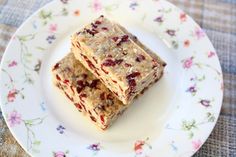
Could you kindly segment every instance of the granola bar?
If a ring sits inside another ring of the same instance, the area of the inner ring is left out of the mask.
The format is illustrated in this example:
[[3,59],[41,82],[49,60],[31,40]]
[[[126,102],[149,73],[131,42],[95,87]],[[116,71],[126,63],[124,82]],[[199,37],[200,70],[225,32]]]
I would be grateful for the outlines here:
[[125,29],[119,25],[111,22],[103,16],[100,17],[72,36],[72,50],[74,53],[76,58],[88,69],[108,87],[117,97],[120,100],[125,104],[130,104],[136,95],[138,95],[143,89],[147,87],[153,82],[161,78],[166,63],[162,60],[150,50],[143,45],[136,37],[132,35]]
[[60,61],[56,63],[52,70],[53,76],[53,81],[56,86],[61,89],[62,92],[72,101],[79,111],[83,113],[88,117],[99,127],[104,130],[108,128],[117,117],[123,113],[127,107],[127,105],[125,105],[114,96],[102,83],[77,60],[76,60],[73,54],[74,53],[70,53]]

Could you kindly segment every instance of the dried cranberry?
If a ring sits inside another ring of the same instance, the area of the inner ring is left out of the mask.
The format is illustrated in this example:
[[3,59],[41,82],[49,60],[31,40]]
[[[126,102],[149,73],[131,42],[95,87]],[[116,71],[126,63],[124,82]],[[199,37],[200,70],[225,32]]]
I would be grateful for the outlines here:
[[63,83],[68,84],[69,83],[69,79],[68,81],[67,79],[63,81]]
[[108,31],[109,29],[106,27],[102,27],[102,30],[104,30]]
[[100,25],[101,23],[101,21],[96,21],[95,23],[96,25]]
[[93,36],[98,33],[98,31],[94,29],[90,30],[91,29],[85,29],[85,30],[87,33],[92,35]]
[[119,65],[123,62],[123,59],[119,59],[115,60],[115,63]]
[[100,115],[101,122],[104,123],[105,122],[104,117],[104,115]]
[[128,79],[128,83],[131,89],[132,91],[136,85],[136,81],[134,79],[130,79],[129,81]]
[[87,97],[88,96],[84,93],[79,96],[79,97],[82,102],[84,102],[84,99],[82,99]]
[[105,100],[105,93],[104,92],[100,94],[100,98],[101,100]]
[[137,56],[136,60],[137,62],[141,62],[141,61],[145,60],[145,56],[144,56],[140,54],[140,55]]
[[123,35],[120,41],[117,45],[118,46],[120,46],[123,42],[127,42],[129,37],[128,35]]
[[55,70],[59,68],[60,64],[58,63],[54,66],[53,70]]
[[61,81],[61,77],[60,79],[59,75],[56,75],[56,79],[59,81]]
[[115,42],[120,38],[118,37],[114,37],[111,39]]
[[96,27],[98,26],[93,23],[91,23],[91,24],[93,28],[98,28]]
[[116,80],[112,80],[112,82],[117,83],[117,81]]
[[99,80],[97,78],[95,81],[94,79],[90,85],[91,88],[98,88],[96,87],[99,82]]
[[116,62],[111,59],[106,59],[103,63],[102,65],[105,66],[109,67],[110,66],[115,66],[116,64]]
[[82,87],[77,87],[76,89],[78,94],[85,88]]
[[96,118],[92,116],[90,116],[91,120],[95,122],[96,122]]
[[132,67],[132,65],[128,63],[125,63],[125,66],[128,67]]
[[139,72],[134,72],[126,76],[127,77],[125,78],[129,80],[141,75],[141,73]]
[[75,104],[75,105],[78,109],[82,110],[82,106],[78,103]]

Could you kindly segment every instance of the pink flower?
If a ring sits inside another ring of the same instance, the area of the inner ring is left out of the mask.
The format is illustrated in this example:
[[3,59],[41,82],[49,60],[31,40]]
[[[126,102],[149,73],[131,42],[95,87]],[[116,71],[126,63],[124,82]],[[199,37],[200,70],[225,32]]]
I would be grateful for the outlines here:
[[145,141],[136,141],[134,147],[135,153],[138,154],[142,154],[143,150],[143,146],[145,143]]
[[8,66],[9,67],[13,67],[17,65],[17,62],[16,61],[12,61]]
[[66,157],[66,154],[64,153],[65,152],[59,151],[54,153],[54,157]]
[[49,30],[51,33],[55,33],[57,30],[57,24],[52,24],[49,26]]
[[216,55],[215,52],[210,51],[209,53],[208,51],[208,58],[210,58]]
[[183,61],[183,68],[188,69],[192,67],[193,63],[193,61],[194,57],[191,57]]
[[181,22],[185,22],[187,19],[187,17],[185,13],[181,13],[179,19],[180,17]]
[[8,103],[9,102],[14,102],[16,95],[17,93],[18,95],[18,91],[16,89],[12,89],[11,92],[10,90],[7,96]]
[[200,140],[196,140],[198,141],[192,141],[192,145],[195,151],[196,151],[201,147],[202,143]]
[[10,114],[9,118],[8,116],[8,121],[10,125],[10,127],[14,127],[16,124],[20,124],[22,120],[21,117],[21,115],[16,112],[18,111],[12,111]]
[[194,34],[197,38],[198,40],[204,37],[205,37],[205,35],[204,31],[200,28],[196,28]]
[[94,0],[92,6],[94,10],[95,12],[96,10],[96,12],[101,10],[102,9],[102,5],[100,1],[98,0]]

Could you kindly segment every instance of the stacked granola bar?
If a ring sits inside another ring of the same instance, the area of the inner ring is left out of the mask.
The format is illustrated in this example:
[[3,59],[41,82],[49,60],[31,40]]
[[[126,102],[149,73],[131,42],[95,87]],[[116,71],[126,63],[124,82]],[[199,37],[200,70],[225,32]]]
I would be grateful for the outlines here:
[[100,17],[85,27],[80,31],[72,35],[72,52],[54,66],[52,70],[54,78],[54,82],[77,107],[82,112],[86,113],[87,116],[101,128],[105,129],[110,126],[113,121],[132,103],[133,99],[149,86],[161,78],[166,63],[162,60],[150,50],[143,45],[138,39],[121,26],[108,20],[103,16]]

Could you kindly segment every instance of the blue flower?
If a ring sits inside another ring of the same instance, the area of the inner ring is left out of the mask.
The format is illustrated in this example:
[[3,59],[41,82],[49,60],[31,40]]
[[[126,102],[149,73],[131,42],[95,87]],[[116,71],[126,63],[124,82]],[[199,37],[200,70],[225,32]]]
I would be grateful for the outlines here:
[[47,40],[49,44],[53,44],[51,43],[56,39],[55,35],[51,35],[49,36],[48,36],[46,40]]
[[66,128],[61,125],[60,125],[56,128],[59,133],[62,134],[64,133]]
[[133,10],[135,10],[138,5],[138,3],[136,2],[132,2],[129,7]]

